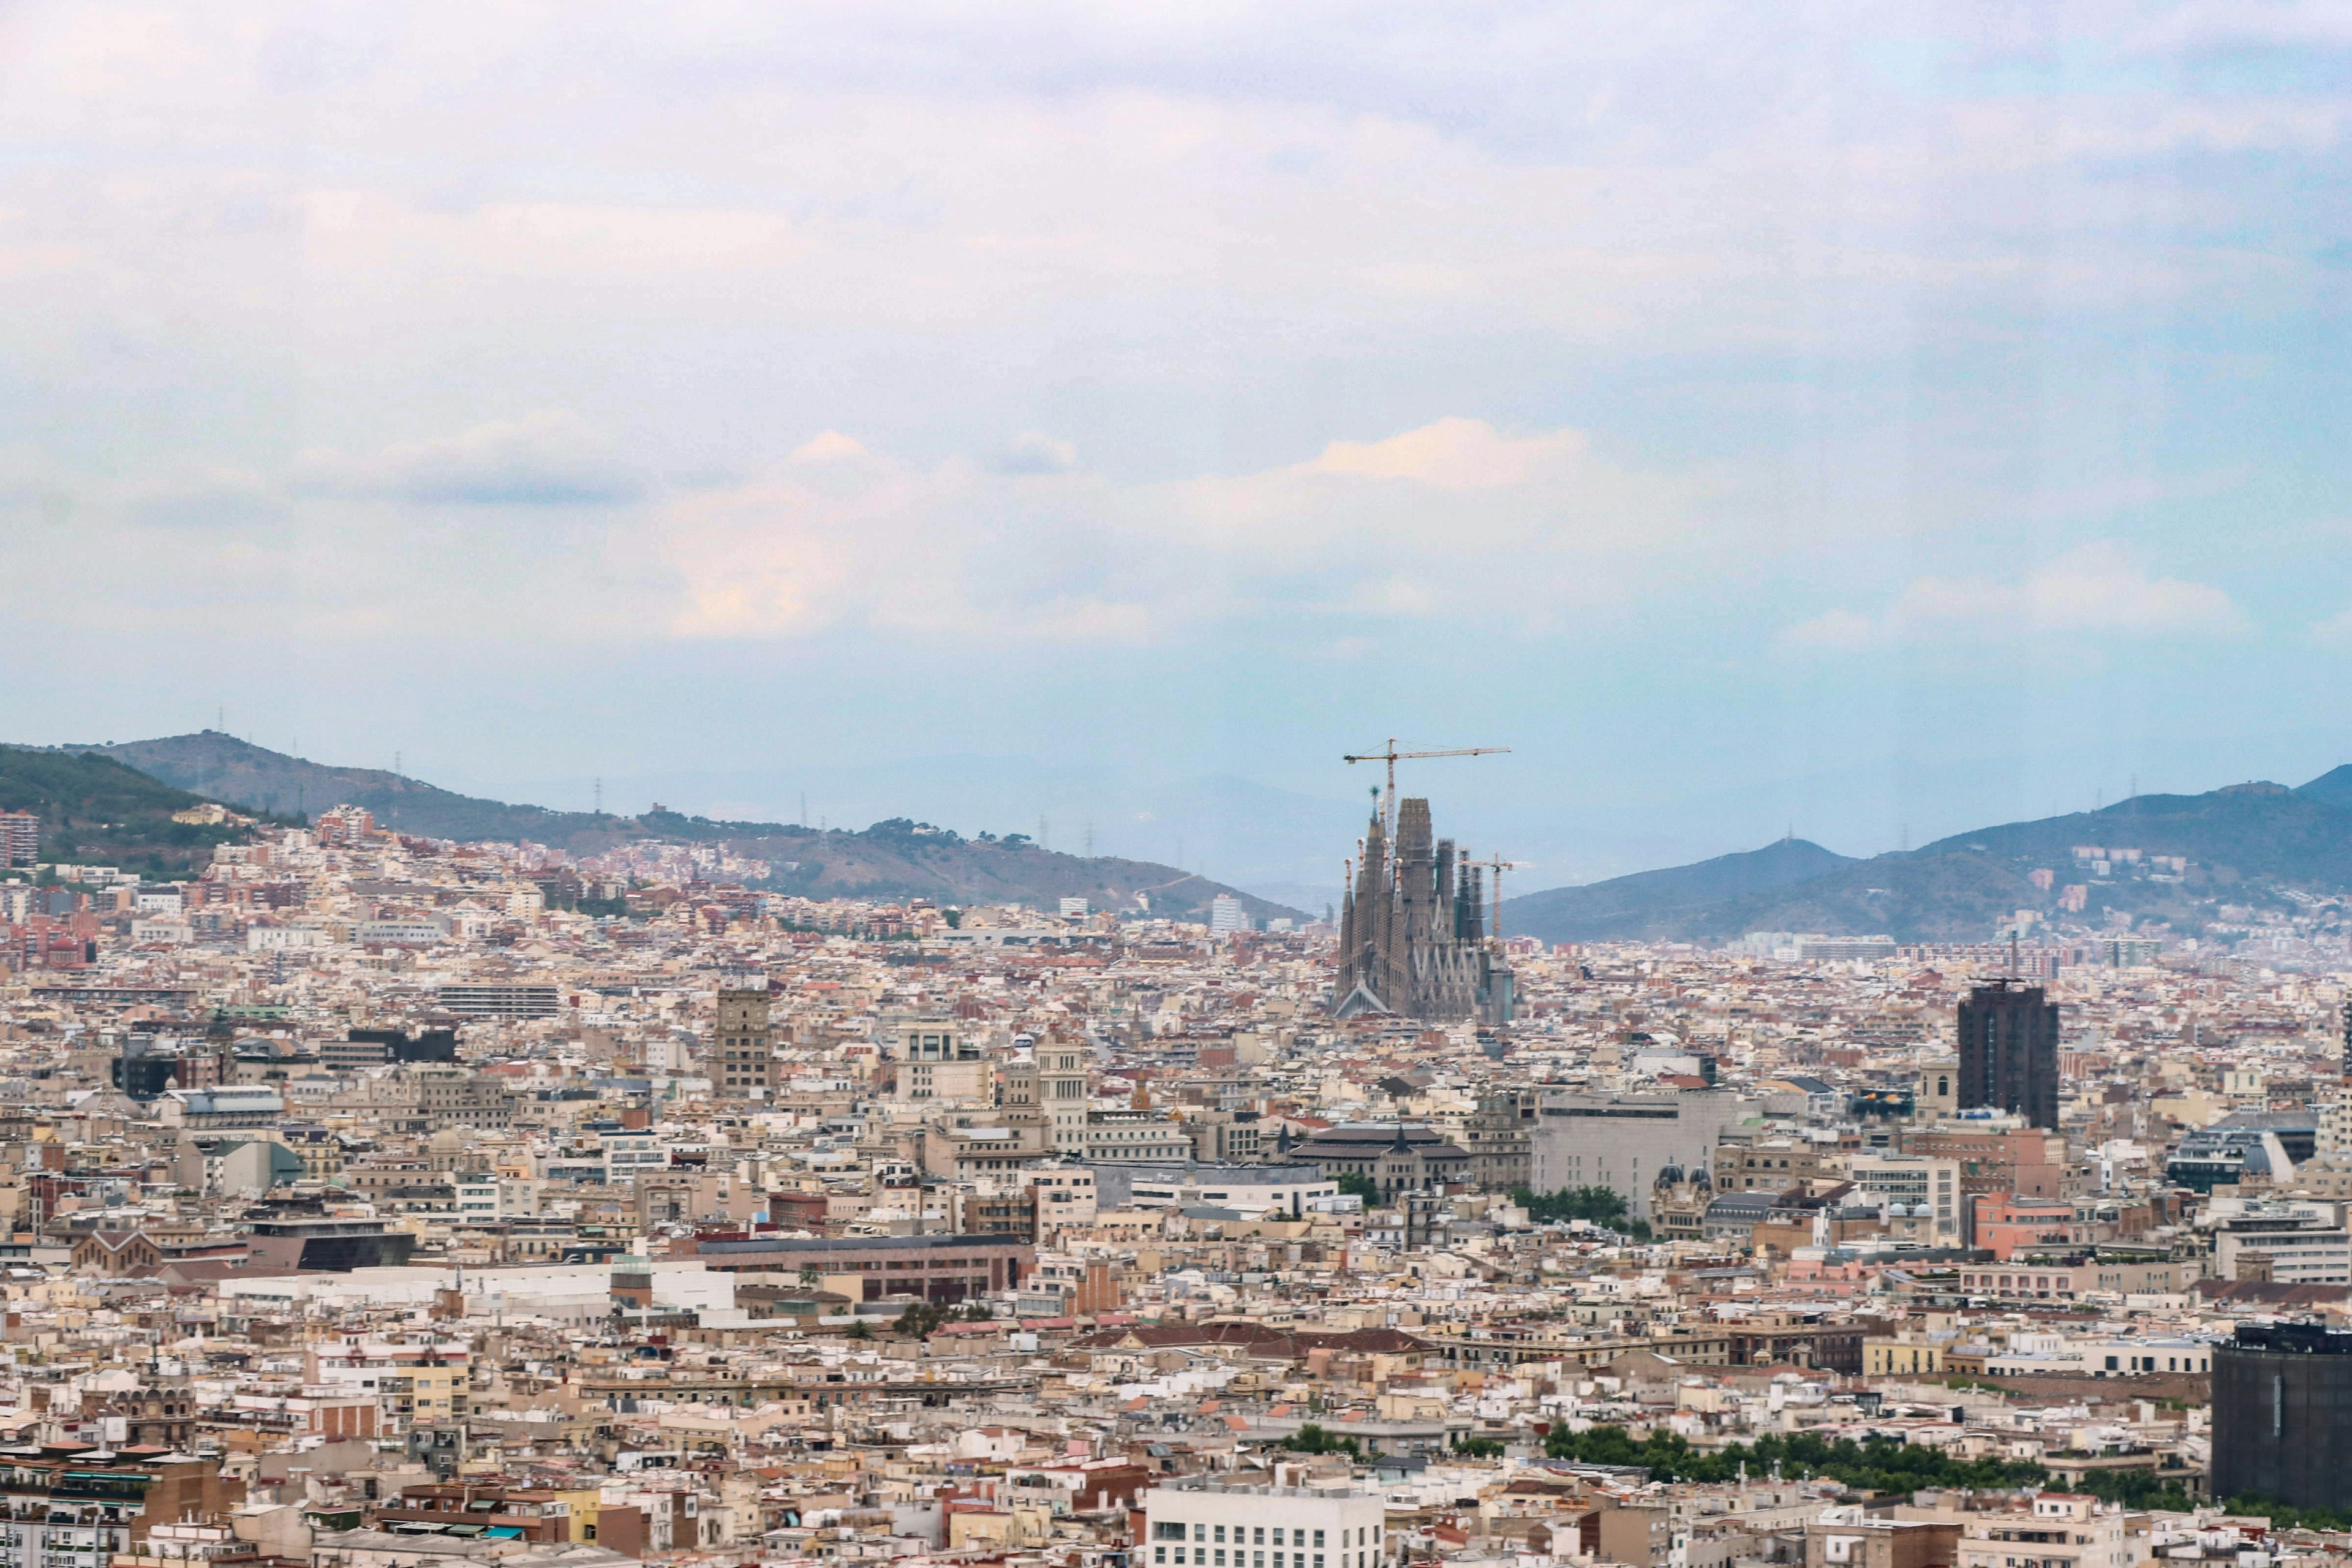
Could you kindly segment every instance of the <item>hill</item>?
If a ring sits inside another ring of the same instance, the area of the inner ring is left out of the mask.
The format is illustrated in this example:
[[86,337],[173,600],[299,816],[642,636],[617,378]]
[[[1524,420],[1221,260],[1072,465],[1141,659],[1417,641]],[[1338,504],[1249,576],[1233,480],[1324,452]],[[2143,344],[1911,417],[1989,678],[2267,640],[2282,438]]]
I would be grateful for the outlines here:
[[107,864],[159,877],[184,874],[206,865],[215,844],[240,840],[248,830],[237,826],[178,823],[173,814],[202,805],[207,798],[167,784],[105,756],[0,745],[0,809],[31,811],[42,819],[39,858],[45,862]]
[[255,809],[307,816],[342,803],[371,811],[380,823],[414,836],[466,841],[513,841],[527,837],[544,843],[562,843],[614,819],[467,796],[388,770],[335,766],[280,753],[209,729],[196,733],[79,750],[102,753],[165,783]]
[[2343,764],[2298,787],[2295,793],[2327,805],[2352,810],[2352,764]]
[[[2352,766],[2296,789],[2258,781],[2194,795],[2141,795],[2098,810],[1975,829],[1916,849],[1853,861],[1822,850],[1805,858],[1788,844],[1779,864],[1759,861],[1769,849],[1506,900],[1503,928],[1552,941],[1660,940],[1719,941],[1759,930],[1892,935],[1901,941],[1987,942],[2022,908],[2058,923],[2102,928],[2112,912],[2189,925],[2210,920],[2217,903],[2274,904],[2295,893],[2352,894]],[[2074,849],[2139,850],[2137,861],[2116,857],[2102,879]],[[2061,891],[2070,882],[2087,889],[2087,908],[2078,914],[2059,908]],[[2155,857],[2179,857],[2190,864],[2177,875],[2154,864]],[[2032,879],[2037,868],[2051,872],[2048,890]]]
[[468,796],[386,770],[341,767],[285,755],[215,731],[76,751],[125,763],[174,784],[250,808],[311,814],[341,803],[365,807],[384,826],[415,836],[465,841],[512,841],[525,837],[583,856],[641,840],[710,844],[771,865],[765,889],[807,897],[887,900],[926,897],[950,903],[1013,903],[1050,910],[1064,897],[1085,897],[1096,909],[1135,909],[1140,893],[1154,914],[1204,921],[1215,896],[1232,892],[1254,919],[1300,916],[1297,910],[1157,862],[1062,855],[1040,848],[1023,835],[965,837],[902,817],[877,823],[862,831],[818,830],[789,824],[718,820],[661,809],[633,816],[567,812]]
[[1549,942],[1638,939],[1643,934],[1678,935],[1689,919],[1716,905],[1811,880],[1853,861],[1808,840],[1782,839],[1758,850],[1730,854],[1690,865],[1639,873],[1582,886],[1548,889],[1505,901],[1504,928],[1507,932],[1531,934]]

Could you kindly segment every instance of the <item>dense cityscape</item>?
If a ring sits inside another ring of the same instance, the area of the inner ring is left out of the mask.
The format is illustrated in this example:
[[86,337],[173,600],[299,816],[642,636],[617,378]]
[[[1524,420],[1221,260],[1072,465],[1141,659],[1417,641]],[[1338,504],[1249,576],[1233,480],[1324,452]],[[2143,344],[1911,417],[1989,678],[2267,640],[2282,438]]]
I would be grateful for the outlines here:
[[1413,798],[1373,816],[1339,921],[1251,921],[1227,898],[1199,925],[1133,910],[812,900],[755,890],[768,868],[714,847],[646,842],[582,858],[534,844],[421,839],[342,806],[296,827],[204,805],[189,820],[238,831],[184,878],[37,860],[39,821],[12,817],[0,1035],[0,1200],[12,1213],[0,1417],[15,1433],[7,1561],[20,1568],[358,1568],[866,1562],[1108,1568],[1628,1564],[2017,1568],[2114,1568],[2158,1557],[2247,1563],[2352,1556],[2338,1392],[2350,1382],[2352,1126],[2342,953],[2288,917],[2235,942],[2070,937],[1932,948],[1770,931],[1727,944],[1549,944],[1496,933],[1476,872]]

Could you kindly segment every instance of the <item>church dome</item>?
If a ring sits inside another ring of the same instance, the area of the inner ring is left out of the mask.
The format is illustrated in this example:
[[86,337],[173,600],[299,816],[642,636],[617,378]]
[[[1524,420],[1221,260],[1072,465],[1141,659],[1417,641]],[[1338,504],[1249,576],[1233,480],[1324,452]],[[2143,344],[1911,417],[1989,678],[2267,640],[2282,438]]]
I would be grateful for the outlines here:
[[1654,1187],[1664,1189],[1682,1183],[1685,1179],[1685,1169],[1677,1163],[1670,1162],[1661,1168],[1654,1183]]

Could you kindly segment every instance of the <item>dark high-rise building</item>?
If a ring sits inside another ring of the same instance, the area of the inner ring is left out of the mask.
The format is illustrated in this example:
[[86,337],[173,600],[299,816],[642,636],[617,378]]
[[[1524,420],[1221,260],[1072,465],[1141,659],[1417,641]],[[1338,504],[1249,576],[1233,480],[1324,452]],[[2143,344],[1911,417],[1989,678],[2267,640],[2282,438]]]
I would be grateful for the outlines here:
[[1958,1011],[1959,1083],[1957,1102],[1960,1109],[1989,1107],[2022,1115],[2031,1126],[2053,1130],[2058,1128],[2058,1066],[2059,1009],[2045,998],[2044,989],[2008,979],[1975,987]]
[[1392,860],[1381,816],[1374,813],[1340,919],[1339,963],[1332,1000],[1337,1016],[1382,1012],[1431,1022],[1475,1018],[1494,1024],[1510,1021],[1513,976],[1484,940],[1482,869],[1457,858],[1453,840],[1433,840],[1428,801],[1407,797],[1399,803]]
[[2235,1341],[2215,1345],[2212,1359],[2211,1495],[2220,1500],[2252,1495],[2302,1509],[2352,1510],[2352,1468],[2343,1461],[2352,1451],[2352,1332],[2331,1331],[2317,1323],[2240,1324]]

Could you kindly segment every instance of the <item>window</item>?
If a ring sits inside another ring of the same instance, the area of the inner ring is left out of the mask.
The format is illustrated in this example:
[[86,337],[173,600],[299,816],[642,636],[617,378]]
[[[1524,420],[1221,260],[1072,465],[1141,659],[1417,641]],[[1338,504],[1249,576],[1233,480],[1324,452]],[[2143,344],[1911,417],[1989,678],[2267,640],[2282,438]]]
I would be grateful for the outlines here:
[[1153,1538],[1159,1541],[1181,1541],[1185,1539],[1185,1527],[1181,1522],[1160,1521],[1154,1524]]
[[[1214,1528],[1214,1541],[1219,1543],[1223,1543],[1226,1540],[1226,1526],[1219,1525]],[[1222,1553],[1219,1560],[1222,1561]]]
[[1325,1546],[1325,1533],[1324,1530],[1316,1530],[1313,1533],[1313,1545],[1318,1548]]

